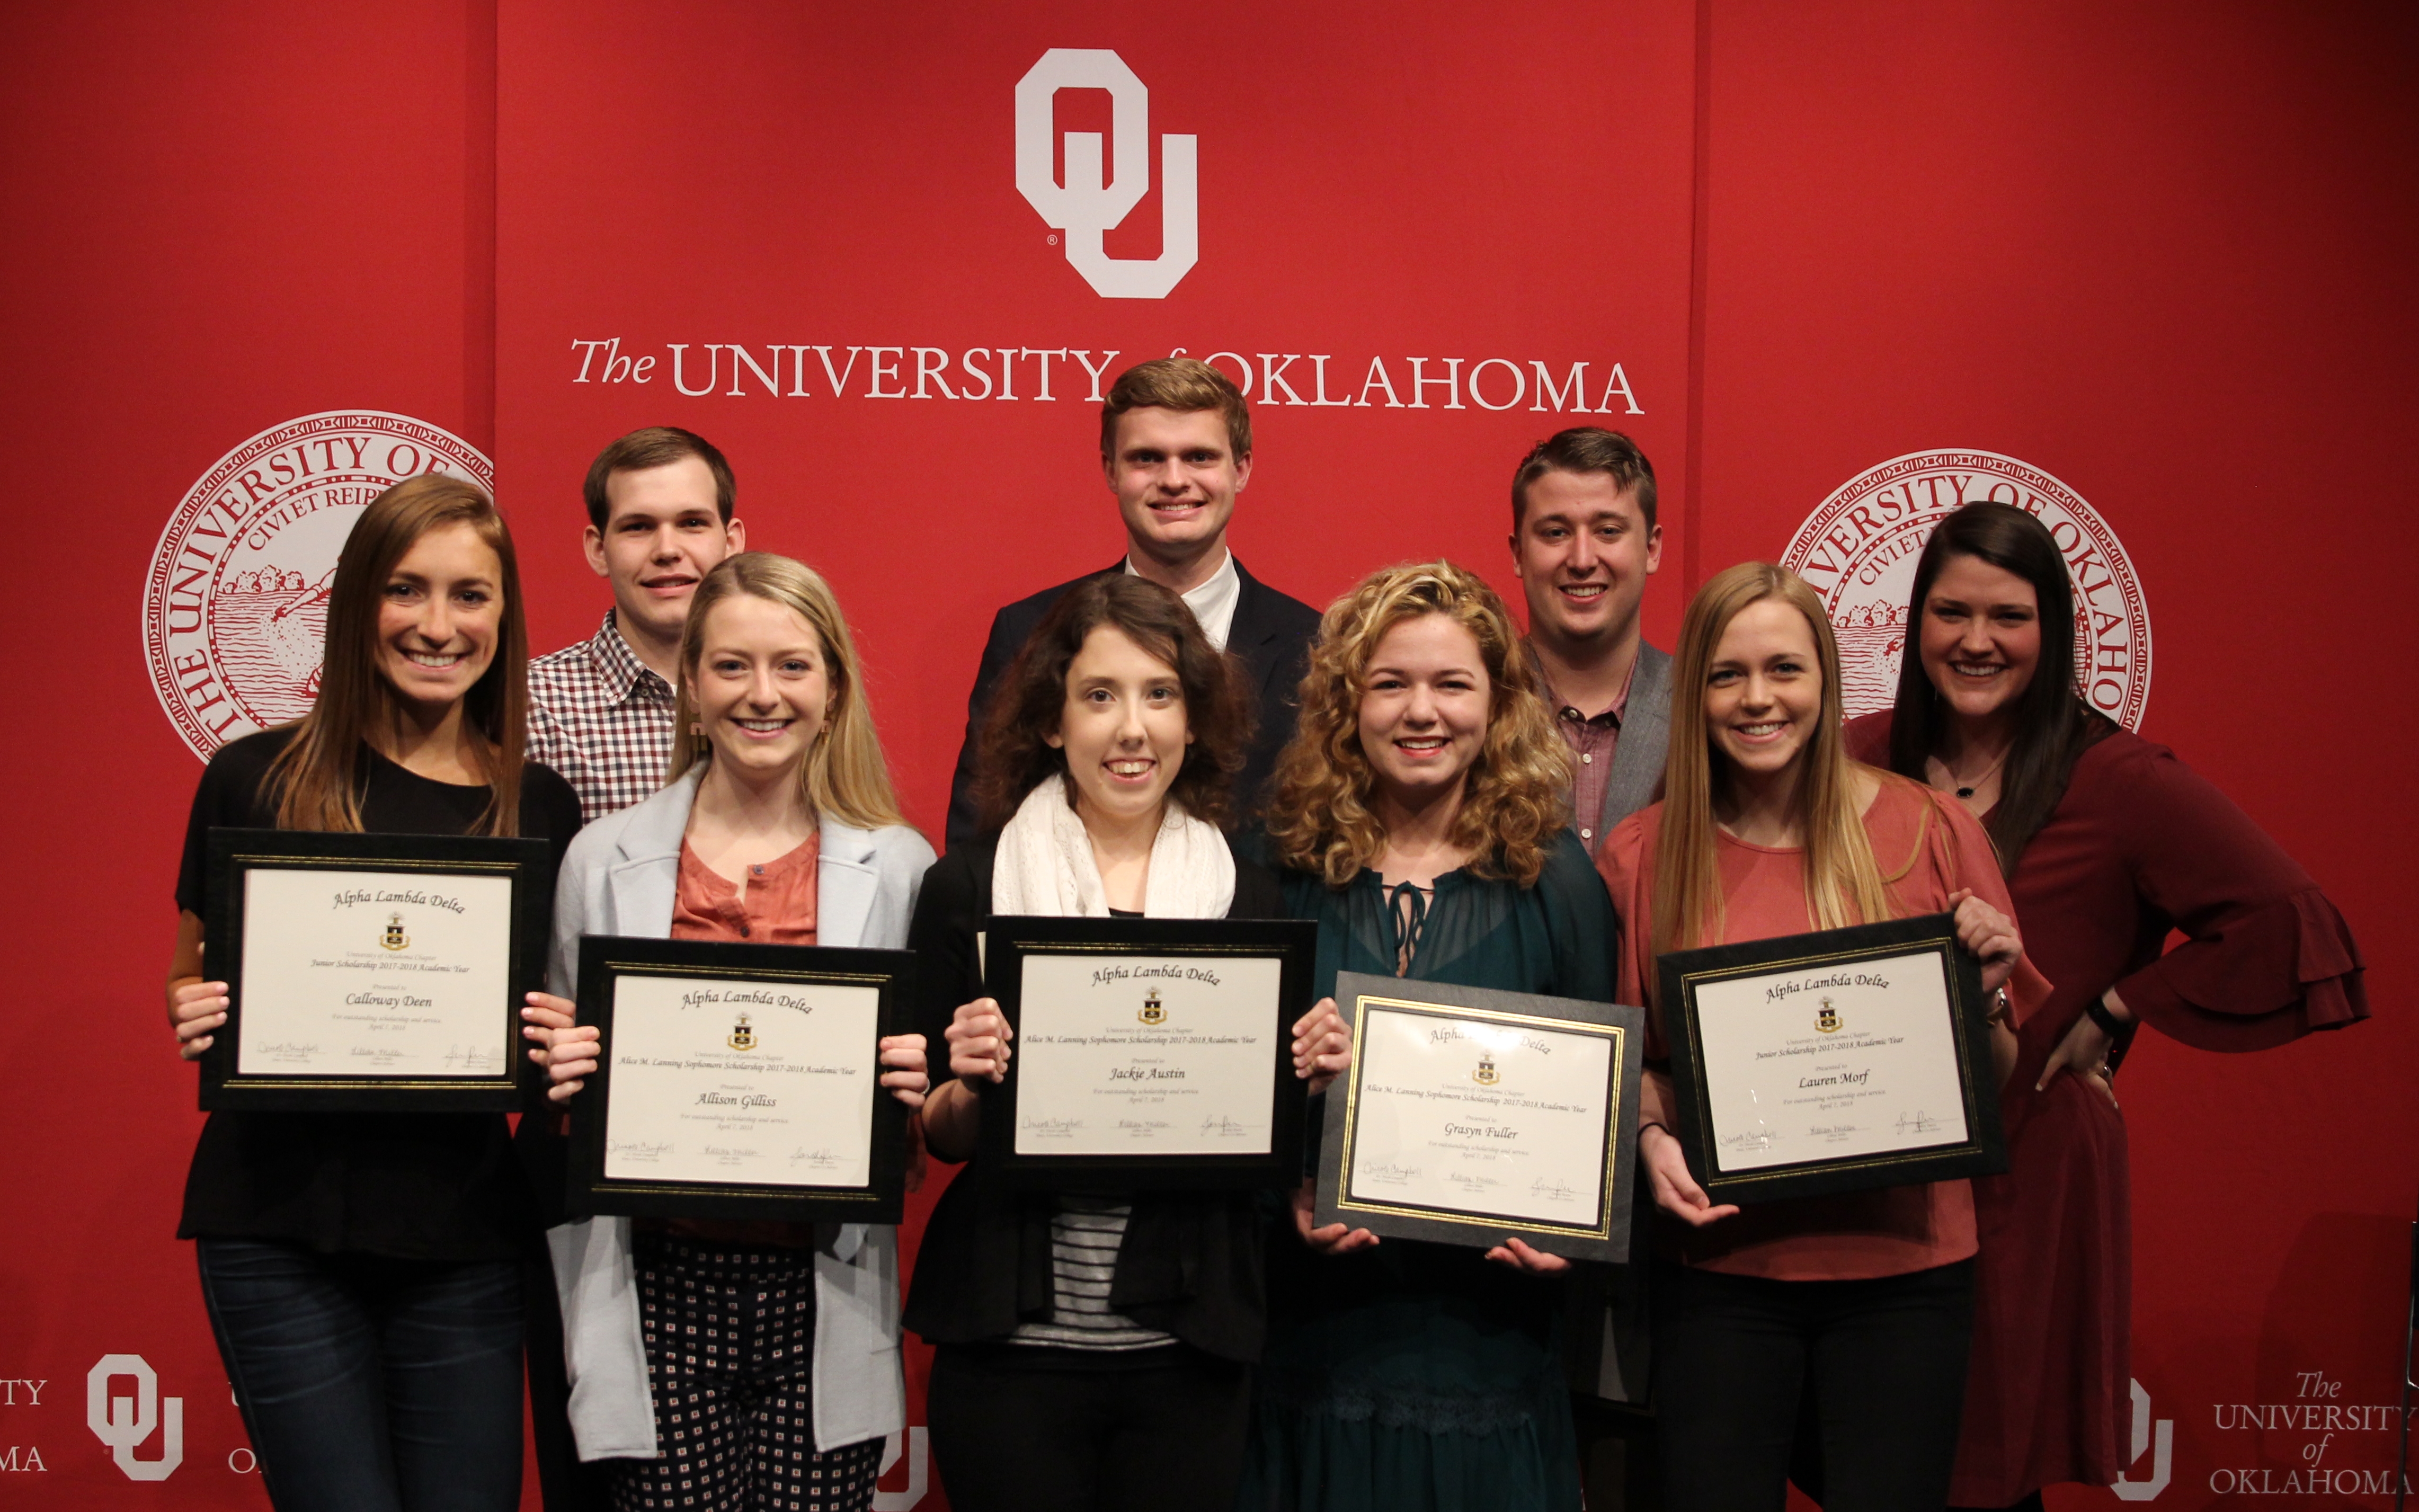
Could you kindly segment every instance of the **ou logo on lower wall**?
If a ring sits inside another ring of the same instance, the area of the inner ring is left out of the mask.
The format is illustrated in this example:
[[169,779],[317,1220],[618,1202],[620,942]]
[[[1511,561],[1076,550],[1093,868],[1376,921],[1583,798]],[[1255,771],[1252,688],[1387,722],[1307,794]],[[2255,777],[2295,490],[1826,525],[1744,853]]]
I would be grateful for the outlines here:
[[1918,626],[1910,599],[1916,561],[1939,519],[1964,503],[1993,501],[2025,509],[2046,527],[2066,562],[2074,597],[2075,687],[2091,706],[2132,731],[2141,726],[2150,683],[2150,627],[2144,591],[2120,541],[2102,516],[2062,481],[2017,458],[1978,450],[1950,449],[1906,454],[1874,467],[1841,485],[1799,526],[1780,563],[1805,579],[1823,599],[1835,628],[1841,661],[1843,711],[1850,718],[1892,705],[1905,644]]
[[[1198,234],[1196,136],[1166,134],[1161,137],[1163,249],[1157,259],[1111,258],[1104,251],[1103,233],[1120,224],[1149,190],[1148,91],[1114,50],[1053,48],[1047,51],[1015,85],[1015,181],[1020,192],[1047,224],[1063,231],[1065,257],[1096,291],[1104,298],[1157,299],[1165,297],[1197,261]],[[1057,91],[1071,88],[1102,88],[1112,96],[1113,159],[1105,180],[1099,132],[1066,133],[1064,186],[1057,181],[1055,101]]]
[[[131,1480],[143,1482],[163,1481],[180,1466],[183,1457],[183,1398],[160,1396],[157,1374],[140,1354],[123,1353],[103,1356],[87,1375],[87,1424],[93,1433],[111,1449],[116,1466]],[[132,1396],[112,1395],[113,1381],[131,1376],[136,1385]],[[138,1458],[138,1449],[157,1432],[161,1435],[158,1452],[149,1458]]]

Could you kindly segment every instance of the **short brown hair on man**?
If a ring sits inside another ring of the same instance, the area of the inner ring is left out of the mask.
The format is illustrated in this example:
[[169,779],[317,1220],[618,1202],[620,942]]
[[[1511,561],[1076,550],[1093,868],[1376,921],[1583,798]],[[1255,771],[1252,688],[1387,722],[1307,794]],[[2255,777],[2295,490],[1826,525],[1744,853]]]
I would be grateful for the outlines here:
[[683,428],[655,425],[631,432],[609,443],[593,462],[583,485],[583,497],[592,525],[602,533],[609,520],[608,481],[614,472],[640,471],[670,465],[693,456],[704,462],[715,481],[717,511],[723,524],[729,525],[735,508],[735,479],[722,453],[702,438]]
[[1225,422],[1235,460],[1239,462],[1252,455],[1251,424],[1245,399],[1233,381],[1212,365],[1195,359],[1172,357],[1139,363],[1118,376],[1102,407],[1101,446],[1103,459],[1115,456],[1117,421],[1129,410],[1141,408],[1162,408],[1179,412],[1217,410]]
[[1179,595],[1138,576],[1120,572],[1083,579],[1061,595],[1034,628],[999,687],[982,732],[976,796],[987,828],[1002,828],[1035,787],[1067,770],[1064,753],[1044,738],[1061,730],[1070,668],[1092,629],[1111,626],[1177,672],[1192,738],[1168,795],[1194,817],[1224,826],[1232,811],[1232,783],[1247,760],[1254,722],[1251,689],[1236,659],[1213,646]]
[[1513,529],[1518,532],[1524,522],[1527,488],[1548,471],[1609,474],[1618,491],[1634,489],[1646,529],[1651,532],[1656,524],[1656,490],[1652,465],[1633,440],[1623,433],[1595,426],[1570,427],[1533,446],[1521,461],[1512,484]]

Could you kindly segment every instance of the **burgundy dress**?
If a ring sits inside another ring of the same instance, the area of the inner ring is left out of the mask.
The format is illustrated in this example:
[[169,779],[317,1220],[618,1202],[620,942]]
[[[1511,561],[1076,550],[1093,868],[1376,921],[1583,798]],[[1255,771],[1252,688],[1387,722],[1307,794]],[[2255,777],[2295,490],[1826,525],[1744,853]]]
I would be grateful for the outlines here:
[[[1961,1445],[1950,1499],[1956,1505],[1999,1507],[2057,1482],[2110,1485],[2124,1469],[2129,1395],[2130,1211],[2124,1123],[2103,1096],[2072,1075],[2033,1090],[2048,1057],[2091,1002],[2112,986],[2140,1022],[2195,1048],[2235,1052],[2263,1049],[2368,1016],[2360,956],[2344,920],[2308,875],[2226,796],[2159,746],[2119,731],[2079,757],[2062,800],[2025,852],[2010,886],[2027,956],[2055,987],[2048,1003],[2022,1022],[2018,1062],[2001,1098],[2011,1168],[1974,1182],[1979,1239],[1976,1322]],[[1851,721],[1848,748],[1859,759],[1886,766],[1891,717],[1887,710]],[[2171,929],[2189,938],[2163,954]]]

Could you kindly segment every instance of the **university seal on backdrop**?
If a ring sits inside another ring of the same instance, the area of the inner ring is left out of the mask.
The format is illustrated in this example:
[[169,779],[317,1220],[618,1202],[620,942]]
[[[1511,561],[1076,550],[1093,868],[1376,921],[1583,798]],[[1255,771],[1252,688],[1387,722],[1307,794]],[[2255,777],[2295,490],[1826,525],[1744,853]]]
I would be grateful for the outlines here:
[[188,491],[165,527],[146,577],[143,614],[145,651],[161,704],[188,745],[205,761],[225,742],[305,714],[317,694],[328,592],[342,546],[363,506],[395,482],[424,472],[443,472],[492,488],[492,463],[473,447],[439,427],[393,413],[355,409],[307,415],[256,435],[224,455]]
[[1841,486],[1802,523],[1780,560],[1821,594],[1839,638],[1846,714],[1851,717],[1891,705],[1910,630],[1909,601],[1917,558],[1941,517],[1965,502],[1995,501],[2025,509],[2044,523],[2065,558],[2075,598],[2076,684],[2091,705],[2130,729],[2139,728],[2150,684],[2151,631],[2144,592],[2119,538],[2098,513],[2060,480],[2022,461],[1987,451],[1944,450],[1907,454],[1874,467]]

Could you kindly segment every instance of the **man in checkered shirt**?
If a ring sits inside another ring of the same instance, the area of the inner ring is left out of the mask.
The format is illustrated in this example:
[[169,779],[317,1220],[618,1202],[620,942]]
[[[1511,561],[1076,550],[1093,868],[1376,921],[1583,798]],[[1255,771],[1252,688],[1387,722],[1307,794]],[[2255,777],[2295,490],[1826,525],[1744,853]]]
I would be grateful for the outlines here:
[[674,694],[682,633],[693,592],[705,574],[727,556],[745,549],[745,526],[733,517],[735,484],[723,454],[698,435],[674,427],[649,427],[627,434],[609,445],[593,463],[582,489],[590,519],[582,538],[589,563],[611,587],[615,605],[593,638],[531,661],[527,757],[554,768],[574,786],[589,821],[648,797],[662,785],[674,733]]

